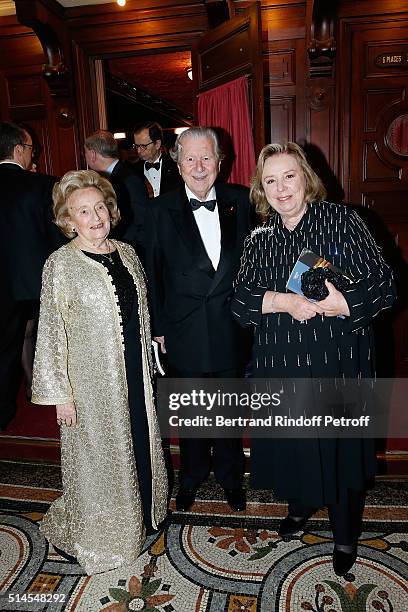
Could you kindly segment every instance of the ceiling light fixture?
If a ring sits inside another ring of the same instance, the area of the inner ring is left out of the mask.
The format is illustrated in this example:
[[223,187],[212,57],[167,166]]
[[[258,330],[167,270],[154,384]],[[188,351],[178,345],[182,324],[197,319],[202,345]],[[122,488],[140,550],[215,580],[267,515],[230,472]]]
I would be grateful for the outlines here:
[[182,133],[189,128],[187,127],[176,127],[178,128],[174,128],[174,132],[176,135],[180,135]]
[[126,0],[117,0],[117,4],[121,7],[124,7],[126,4]]

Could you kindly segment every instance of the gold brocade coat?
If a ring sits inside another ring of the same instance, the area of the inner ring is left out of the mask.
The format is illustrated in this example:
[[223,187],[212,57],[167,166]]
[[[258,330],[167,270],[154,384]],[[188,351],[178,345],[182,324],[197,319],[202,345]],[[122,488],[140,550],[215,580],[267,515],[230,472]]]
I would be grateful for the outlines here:
[[[72,242],[52,254],[46,262],[43,273],[40,316],[33,376],[32,402],[39,404],[53,405],[74,402],[77,410],[77,426],[71,427],[61,426],[61,460],[63,495],[53,503],[42,521],[41,530],[49,541],[77,558],[88,574],[106,571],[136,561],[144,542],[144,524],[131,431],[121,317],[116,294],[106,268],[80,251]],[[114,241],[122,261],[133,277],[138,296],[143,373],[146,411],[149,428],[152,475],[152,521],[154,527],[165,518],[167,507],[167,479],[153,398],[150,327],[143,270],[133,248],[121,242]]]

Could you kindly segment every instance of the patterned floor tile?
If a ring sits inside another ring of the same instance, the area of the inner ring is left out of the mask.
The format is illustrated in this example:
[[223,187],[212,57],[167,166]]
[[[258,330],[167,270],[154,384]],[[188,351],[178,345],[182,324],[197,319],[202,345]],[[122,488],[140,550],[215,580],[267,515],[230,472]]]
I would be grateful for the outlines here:
[[[307,531],[282,539],[276,534],[280,518],[285,515],[286,507],[262,493],[259,497],[252,491],[247,513],[232,513],[223,499],[222,492],[215,488],[211,496],[211,482],[205,486],[205,492],[188,513],[172,513],[163,532],[147,539],[144,551],[133,565],[90,577],[85,575],[81,567],[63,560],[46,541],[38,529],[38,524],[51,501],[59,494],[56,472],[48,480],[42,469],[32,466],[25,477],[21,467],[15,479],[4,469],[0,489],[0,611],[128,612],[140,610],[146,612],[302,612],[306,610],[314,612],[406,612],[408,608],[408,512],[404,500],[406,483],[399,483],[399,496],[393,495],[396,483],[380,483],[376,496],[371,496],[365,513],[364,532],[360,540],[358,559],[351,572],[340,579],[333,572],[331,557],[333,546],[326,512],[319,512],[307,525]],[[42,489],[33,479],[37,476],[49,486]]]

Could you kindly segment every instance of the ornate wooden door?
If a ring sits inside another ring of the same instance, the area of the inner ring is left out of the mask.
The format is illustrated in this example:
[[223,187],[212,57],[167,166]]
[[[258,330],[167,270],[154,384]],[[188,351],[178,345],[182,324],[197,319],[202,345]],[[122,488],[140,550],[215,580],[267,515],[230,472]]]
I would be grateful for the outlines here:
[[[340,90],[339,106],[341,110],[340,149],[342,149],[342,165],[343,183],[347,198],[351,204],[363,207],[362,214],[381,222],[392,240],[387,244],[386,238],[382,245],[399,277],[399,305],[393,319],[395,375],[404,377],[408,376],[408,263],[408,41],[408,21],[396,18],[385,24],[379,20],[369,23],[365,22],[346,24],[344,31],[349,53],[348,61],[343,63],[343,86]],[[392,335],[390,327],[383,329],[383,343],[385,334]]]
[[[376,237],[383,248],[385,257],[396,273],[398,294],[397,306],[392,312],[376,321],[378,376],[394,376],[404,378],[408,375],[408,20],[397,15],[385,22],[380,18],[344,21],[341,32],[341,46],[347,52],[340,67],[341,79],[338,101],[340,112],[339,135],[340,169],[347,198],[351,204],[361,207],[361,214],[368,217],[370,229],[379,228],[379,233]],[[400,416],[405,410],[400,401],[391,400],[390,417],[393,424],[400,423]],[[408,438],[388,439],[387,450],[408,450]]]

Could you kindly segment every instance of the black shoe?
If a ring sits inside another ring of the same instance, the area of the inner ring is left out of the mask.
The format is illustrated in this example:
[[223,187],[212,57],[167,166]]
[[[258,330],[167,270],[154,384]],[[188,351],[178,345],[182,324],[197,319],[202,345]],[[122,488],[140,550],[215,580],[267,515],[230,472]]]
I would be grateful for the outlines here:
[[189,489],[181,487],[178,492],[176,498],[176,511],[188,511],[195,501],[196,491],[195,489]]
[[282,520],[279,526],[278,533],[282,537],[294,534],[299,531],[303,530],[303,528],[306,524],[309,517],[304,517],[299,520],[296,520],[289,515]]
[[334,547],[333,556],[333,567],[334,571],[337,576],[343,576],[348,573],[353,566],[356,560],[357,556],[357,546],[350,552],[346,552],[339,550]]
[[246,495],[244,490],[241,487],[233,489],[224,489],[227,502],[233,511],[240,512],[245,511],[246,507]]
[[55,551],[58,555],[62,557],[69,562],[73,564],[77,564],[78,563],[77,558],[71,555],[70,555],[56,546],[54,544],[53,547]]

